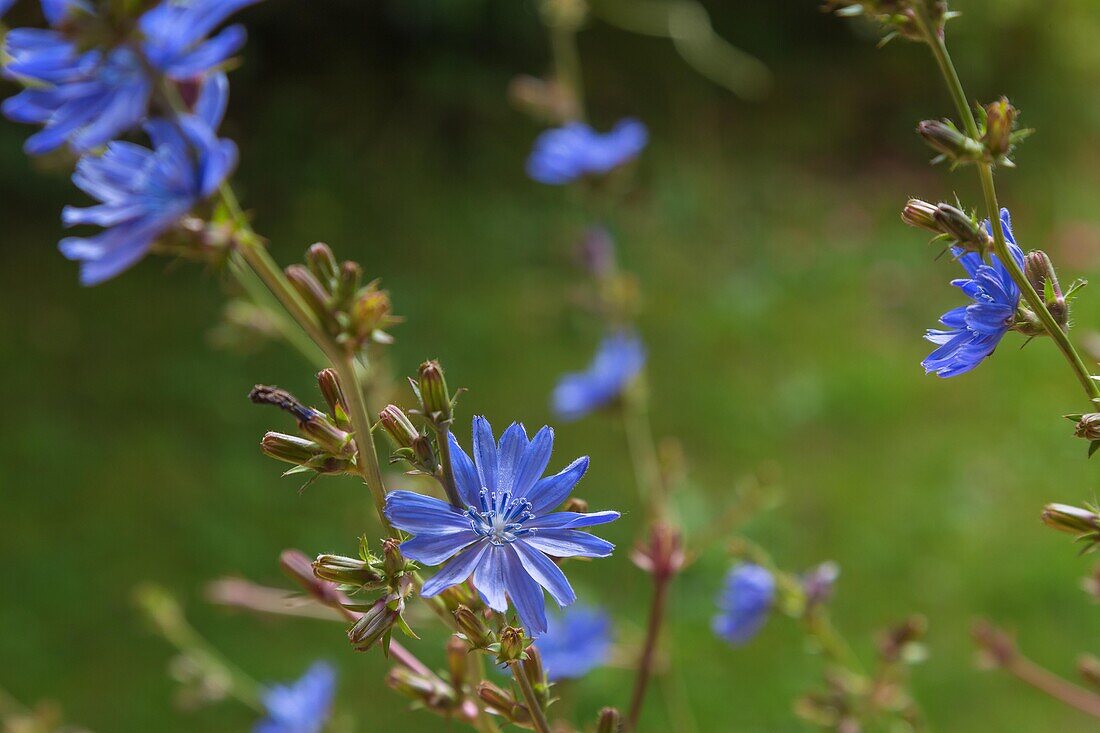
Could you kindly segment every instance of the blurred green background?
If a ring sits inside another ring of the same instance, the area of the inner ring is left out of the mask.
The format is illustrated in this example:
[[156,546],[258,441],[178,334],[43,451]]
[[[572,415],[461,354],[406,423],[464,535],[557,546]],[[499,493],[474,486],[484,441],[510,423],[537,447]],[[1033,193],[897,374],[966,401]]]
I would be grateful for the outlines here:
[[[838,623],[865,656],[873,653],[872,631],[915,611],[929,617],[931,658],[914,673],[917,696],[938,731],[1095,730],[1095,724],[1004,677],[974,669],[968,628],[978,614],[1005,622],[1035,659],[1068,676],[1079,651],[1096,650],[1100,616],[1077,584],[1091,563],[1037,520],[1044,502],[1092,500],[1097,472],[1061,415],[1082,408],[1077,385],[1051,345],[1010,338],[978,372],[946,382],[922,374],[923,330],[962,296],[947,284],[957,270],[897,219],[908,196],[979,203],[973,172],[930,168],[913,124],[952,111],[925,49],[900,42],[879,51],[863,28],[818,12],[816,0],[707,2],[719,33],[766,63],[776,76],[772,93],[760,103],[746,103],[697,75],[664,40],[631,35],[595,20],[580,35],[590,115],[600,129],[629,113],[647,121],[653,140],[639,162],[639,185],[613,226],[624,266],[638,273],[646,294],[641,328],[650,347],[655,430],[681,439],[699,504],[727,507],[739,477],[763,467],[781,472],[786,501],[744,528],[793,570],[832,558],[844,568],[834,606]],[[249,406],[244,396],[258,380],[314,395],[309,366],[277,344],[245,357],[209,348],[208,334],[224,303],[219,275],[151,259],[106,286],[82,290],[73,267],[55,251],[60,206],[82,200],[60,170],[41,170],[19,152],[27,128],[0,124],[0,183],[5,265],[0,270],[0,375],[7,418],[0,446],[0,551],[5,569],[0,605],[0,685],[27,702],[50,697],[92,730],[246,730],[252,717],[230,702],[187,714],[174,711],[169,648],[139,621],[130,601],[133,586],[151,580],[179,592],[195,624],[240,665],[262,681],[294,678],[316,657],[340,666],[341,709],[356,714],[361,731],[453,729],[427,714],[407,714],[404,701],[380,685],[383,658],[350,653],[339,626],[315,621],[255,619],[209,606],[201,598],[205,581],[230,573],[282,586],[276,556],[284,547],[347,553],[370,524],[368,496],[354,480],[323,480],[303,493],[256,449],[263,430],[287,427],[274,412]],[[407,323],[397,329],[392,364],[403,375],[428,356],[443,359],[453,384],[469,387],[462,414],[484,413],[500,429],[514,418],[536,426],[548,421],[547,396],[557,374],[587,363],[599,330],[568,305],[579,275],[570,254],[585,219],[562,191],[528,182],[522,164],[538,127],[509,106],[504,91],[514,74],[545,72],[549,53],[533,2],[509,0],[327,0],[293,4],[271,0],[240,15],[251,32],[225,130],[242,148],[238,190],[283,263],[319,239],[384,280]],[[1067,280],[1100,271],[1100,7],[1090,0],[959,0],[949,39],[973,99],[1008,93],[1037,132],[998,180],[1022,245],[1050,250]],[[671,619],[674,669],[649,700],[647,731],[691,730],[706,731],[807,731],[790,713],[791,699],[817,683],[819,667],[792,623],[774,618],[754,644],[736,651],[716,644],[707,627],[726,560],[716,551],[677,582]],[[578,494],[627,514],[604,533],[625,551],[571,572],[583,596],[627,618],[618,634],[626,644],[639,638],[647,586],[625,557],[639,520],[623,438],[614,419],[598,416],[558,428],[554,467],[586,452],[594,460]],[[564,692],[579,723],[605,704],[626,704],[631,678],[623,669],[604,669]],[[1079,336],[1100,323],[1100,297],[1086,290],[1075,315]],[[441,663],[431,634],[414,649]]]

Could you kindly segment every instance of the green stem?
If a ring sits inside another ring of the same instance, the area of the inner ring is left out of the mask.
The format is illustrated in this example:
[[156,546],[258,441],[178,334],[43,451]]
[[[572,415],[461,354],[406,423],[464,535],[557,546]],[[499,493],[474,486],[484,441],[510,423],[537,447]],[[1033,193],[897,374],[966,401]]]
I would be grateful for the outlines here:
[[440,457],[440,479],[449,501],[452,505],[464,510],[457,488],[451,461],[450,432],[447,427],[436,427],[433,422],[433,427],[437,440]]
[[806,616],[805,620],[807,631],[817,642],[826,658],[838,665],[861,675],[866,675],[862,663],[843,636],[837,631],[825,609],[818,608],[810,611]]
[[[1009,251],[1000,219],[1000,209],[995,188],[991,163],[979,161],[977,165],[986,207],[994,238],[994,250],[1023,294],[1029,306],[1035,313],[1075,373],[1092,405],[1100,398],[1100,387],[1066,333],[1049,311],[1044,300],[1035,289]],[[979,135],[977,122],[968,102],[960,78],[948,52],[943,34],[933,30],[927,16],[918,11],[915,17],[940,69],[968,136],[976,140]]]
[[555,70],[555,76],[559,85],[568,91],[573,105],[572,110],[574,119],[583,120],[585,116],[584,103],[583,83],[580,58],[576,39],[577,31],[575,27],[550,23],[550,41]]
[[534,729],[540,733],[552,733],[552,732],[538,698],[527,676],[522,667],[522,663],[518,661],[513,661],[508,664],[523,695],[526,705],[531,716]]

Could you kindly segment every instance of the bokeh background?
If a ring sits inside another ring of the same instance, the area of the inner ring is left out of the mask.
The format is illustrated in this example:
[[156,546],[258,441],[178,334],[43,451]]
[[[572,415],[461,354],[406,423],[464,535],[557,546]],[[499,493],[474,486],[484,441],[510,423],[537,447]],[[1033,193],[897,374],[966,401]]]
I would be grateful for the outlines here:
[[[612,226],[624,266],[638,273],[645,295],[642,330],[649,345],[656,431],[680,439],[698,495],[687,506],[728,506],[740,477],[759,471],[781,476],[786,500],[743,528],[793,570],[832,558],[844,568],[834,606],[838,623],[863,654],[873,652],[872,631],[915,611],[930,619],[930,659],[916,670],[914,688],[938,731],[1093,730],[1088,720],[995,673],[976,671],[967,632],[974,616],[989,615],[1015,629],[1034,658],[1069,676],[1078,652],[1095,649],[1100,617],[1078,585],[1091,563],[1037,520],[1043,502],[1091,500],[1097,471],[1060,415],[1081,408],[1077,385],[1050,344],[1010,338],[979,372],[946,382],[922,375],[922,330],[959,301],[954,268],[896,217],[908,195],[978,203],[973,173],[928,167],[929,154],[912,131],[917,120],[951,113],[925,49],[900,42],[876,51],[873,34],[818,11],[815,0],[706,2],[719,33],[769,65],[776,82],[765,100],[746,103],[695,73],[668,43],[593,21],[579,36],[590,115],[601,129],[628,113],[646,120],[653,138],[639,164],[637,188]],[[224,301],[219,274],[151,259],[106,286],[81,289],[74,268],[55,251],[61,205],[82,200],[61,171],[29,162],[19,150],[27,129],[0,123],[0,198],[4,254],[0,277],[0,370],[5,417],[0,446],[0,557],[0,686],[27,702],[50,697],[92,730],[245,730],[251,715],[231,702],[187,714],[174,711],[169,648],[141,622],[130,601],[133,586],[152,580],[180,594],[195,625],[251,674],[266,681],[294,678],[316,657],[340,667],[342,709],[357,716],[359,730],[448,730],[438,718],[404,712],[405,702],[381,686],[382,657],[350,653],[339,626],[316,621],[258,620],[205,604],[202,584],[227,573],[283,585],[275,556],[285,547],[348,552],[370,524],[368,496],[355,480],[323,480],[303,493],[257,450],[258,437],[281,419],[244,399],[254,381],[273,382],[312,396],[310,368],[279,344],[243,356],[209,346]],[[281,262],[321,239],[384,280],[405,323],[391,352],[395,373],[410,373],[427,356],[443,359],[453,383],[469,387],[462,412],[537,425],[549,420],[546,398],[557,374],[587,362],[599,330],[569,307],[579,275],[570,254],[584,218],[565,194],[526,180],[522,162],[539,127],[510,107],[504,91],[514,74],[546,72],[550,55],[534,4],[525,0],[316,0],[305,4],[270,0],[241,14],[251,31],[225,130],[242,148],[238,188]],[[982,101],[1007,92],[1037,131],[999,182],[1022,245],[1049,249],[1068,280],[1100,271],[1100,8],[1091,0],[959,0],[950,40],[970,95]],[[650,699],[648,731],[801,731],[790,701],[818,681],[819,667],[791,622],[774,618],[754,645],[735,650],[716,644],[707,627],[725,561],[718,551],[678,580],[672,605],[673,670]],[[555,466],[586,452],[594,461],[579,494],[628,514],[605,534],[625,548],[637,527],[629,464],[617,422],[598,416],[558,428]],[[628,619],[618,633],[626,644],[640,636],[646,587],[623,554],[572,571],[581,594]],[[565,692],[578,721],[628,697],[630,674],[611,667]],[[1100,324],[1100,299],[1086,290],[1075,315],[1079,335]],[[29,4],[12,14],[15,22],[34,18]],[[436,663],[431,638],[415,648]]]

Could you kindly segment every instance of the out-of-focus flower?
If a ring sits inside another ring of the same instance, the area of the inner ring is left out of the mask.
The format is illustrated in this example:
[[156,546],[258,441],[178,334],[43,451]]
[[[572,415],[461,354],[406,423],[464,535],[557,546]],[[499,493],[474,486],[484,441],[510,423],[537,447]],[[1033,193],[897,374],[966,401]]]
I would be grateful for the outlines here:
[[612,402],[641,370],[644,365],[646,357],[644,346],[636,336],[623,332],[618,332],[603,339],[593,360],[585,371],[566,374],[559,381],[552,394],[552,406],[556,415],[562,420],[576,420]]
[[[965,373],[973,369],[993,352],[1004,335],[1012,328],[1021,292],[1005,267],[995,254],[990,256],[988,265],[977,252],[966,252],[958,247],[951,249],[970,277],[953,280],[952,284],[960,288],[974,303],[947,311],[940,320],[947,329],[929,329],[926,334],[926,339],[940,346],[921,363],[926,371],[945,378]],[[1022,269],[1024,262],[1024,255],[1014,240],[1008,209],[1002,209],[1000,218],[1010,252]],[[983,225],[990,232],[990,226],[987,220]]]
[[463,508],[410,491],[391,491],[387,496],[385,515],[394,526],[416,536],[400,545],[405,557],[429,565],[447,564],[423,585],[422,594],[430,597],[469,578],[491,608],[505,613],[510,598],[527,632],[533,637],[547,632],[544,587],[561,607],[572,604],[577,598],[562,570],[549,557],[607,557],[614,545],[582,529],[616,520],[620,513],[609,511],[592,513],[552,512],[567,498],[588,467],[588,457],[578,459],[556,475],[542,477],[552,453],[553,431],[545,426],[530,441],[522,425],[514,423],[504,431],[497,446],[488,420],[476,416],[473,426],[474,463],[451,434],[452,467]]
[[[62,30],[23,28],[13,30],[5,36],[4,49],[8,59],[4,66],[4,77],[25,83],[28,88],[3,103],[3,112],[16,122],[44,125],[42,130],[28,138],[25,148],[29,154],[40,155],[66,144],[79,153],[97,148],[141,124],[149,114],[149,104],[160,74],[176,82],[201,83],[245,43],[245,31],[241,25],[230,26],[208,40],[206,36],[232,13],[259,0],[164,0],[139,18],[141,41],[128,41],[108,49],[84,50]],[[79,0],[48,0],[42,5],[51,25],[60,26],[76,9],[93,14],[93,8]]]
[[551,681],[579,678],[606,662],[611,650],[611,620],[605,612],[589,608],[573,607],[561,613],[549,615],[547,631],[535,644],[540,653],[548,677]]
[[85,224],[106,227],[103,231],[91,237],[68,237],[59,244],[65,257],[81,262],[81,283],[93,285],[115,276],[141,259],[157,237],[173,226],[197,204],[214,193],[236,164],[237,150],[233,142],[217,138],[215,131],[224,113],[228,94],[228,81],[220,73],[207,81],[196,104],[195,113],[172,120],[153,119],[145,125],[153,144],[153,150],[128,142],[111,142],[102,156],[87,155],[80,160],[73,178],[78,187],[102,203],[88,208],[65,207],[62,218],[66,226]]
[[744,563],[732,568],[726,577],[724,587],[718,599],[719,614],[713,618],[713,632],[733,645],[741,645],[752,639],[760,630],[768,618],[775,599],[776,583],[772,573],[759,565]]
[[0,0],[0,16],[3,16],[14,4],[15,0]]
[[274,685],[263,692],[262,701],[267,715],[254,726],[253,733],[320,733],[329,717],[335,692],[336,674],[330,665],[319,662],[311,666],[303,676],[290,685]]
[[536,140],[526,165],[527,174],[533,179],[544,184],[559,185],[566,184],[588,175],[602,175],[633,159],[640,153],[647,143],[648,133],[644,124],[635,119],[623,119],[610,131],[601,135],[585,123],[575,122],[543,132]]

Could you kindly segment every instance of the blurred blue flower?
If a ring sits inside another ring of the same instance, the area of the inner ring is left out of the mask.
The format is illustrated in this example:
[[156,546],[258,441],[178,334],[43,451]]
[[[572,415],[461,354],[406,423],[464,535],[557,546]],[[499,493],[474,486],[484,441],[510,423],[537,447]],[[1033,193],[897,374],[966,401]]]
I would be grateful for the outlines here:
[[81,262],[81,282],[86,285],[97,284],[122,272],[144,256],[156,238],[174,225],[197,204],[214,193],[235,166],[238,151],[232,141],[217,139],[215,131],[224,114],[228,93],[228,81],[220,74],[210,78],[201,90],[194,114],[172,120],[154,119],[145,125],[154,146],[152,150],[133,143],[118,141],[110,143],[102,155],[86,155],[79,162],[72,180],[80,189],[102,203],[88,208],[65,207],[62,216],[65,226],[84,224],[106,227],[93,237],[67,237],[59,245],[64,256]]
[[646,360],[645,348],[637,336],[624,332],[617,332],[603,339],[593,360],[585,371],[565,374],[559,380],[552,394],[552,409],[561,420],[576,420],[595,410],[607,405],[617,398],[641,370]]
[[[990,255],[989,265],[983,261],[980,254],[955,247],[952,252],[970,277],[953,280],[951,284],[958,287],[974,302],[969,305],[955,308],[943,315],[939,321],[948,329],[931,329],[926,332],[926,339],[940,346],[921,363],[927,373],[934,373],[941,377],[952,377],[972,370],[993,352],[1004,335],[1011,329],[1021,293],[1005,266],[996,255]],[[1024,256],[1012,235],[1010,215],[1007,209],[1002,209],[1000,215],[1002,226],[1011,254],[1021,268],[1024,264]],[[982,223],[988,233],[992,231],[988,220]]]
[[0,0],[0,16],[3,16],[14,4],[15,0]]
[[551,511],[567,498],[588,467],[588,457],[578,459],[556,475],[542,477],[552,453],[553,431],[545,426],[530,441],[523,426],[515,422],[504,431],[497,446],[489,422],[480,416],[473,420],[474,463],[451,435],[452,466],[463,509],[431,497],[407,491],[392,491],[386,497],[385,515],[394,526],[416,536],[400,545],[407,558],[429,565],[447,564],[423,585],[422,594],[430,597],[469,578],[492,609],[505,613],[510,598],[527,632],[534,637],[547,631],[544,587],[561,607],[574,603],[577,597],[561,569],[549,557],[607,557],[614,545],[581,529],[616,520],[619,512],[576,513]]
[[[31,155],[44,154],[67,142],[78,153],[97,148],[138,126],[146,119],[158,72],[177,82],[199,83],[241,47],[246,33],[241,25],[228,27],[209,40],[204,37],[236,10],[259,0],[164,0],[138,19],[142,37],[140,44],[126,43],[107,49],[82,50],[63,30],[24,28],[12,30],[5,36],[4,49],[8,58],[3,68],[4,77],[25,83],[28,88],[3,103],[3,113],[16,122],[44,125],[42,130],[28,138],[24,149]],[[44,0],[43,8],[51,25],[60,25],[75,7],[92,14],[93,8],[81,0]]]
[[580,678],[607,661],[611,650],[611,620],[604,611],[581,607],[572,607],[563,612],[549,614],[547,631],[535,644],[541,655],[548,677],[551,681]]
[[548,130],[539,135],[527,160],[526,169],[529,176],[536,181],[546,184],[559,185],[571,182],[587,175],[604,174],[636,157],[646,145],[649,134],[644,124],[635,119],[625,119],[618,122],[612,130],[604,134],[598,133],[585,123],[572,122],[561,127]]
[[267,716],[255,724],[252,733],[320,733],[329,717],[335,692],[336,674],[330,665],[320,662],[311,666],[303,676],[290,685],[275,685],[263,691],[262,700]]
[[776,587],[774,576],[766,569],[756,564],[744,563],[733,567],[726,576],[724,588],[718,599],[719,614],[714,617],[712,625],[714,633],[734,645],[741,645],[752,639],[760,630],[768,618],[773,605]]

